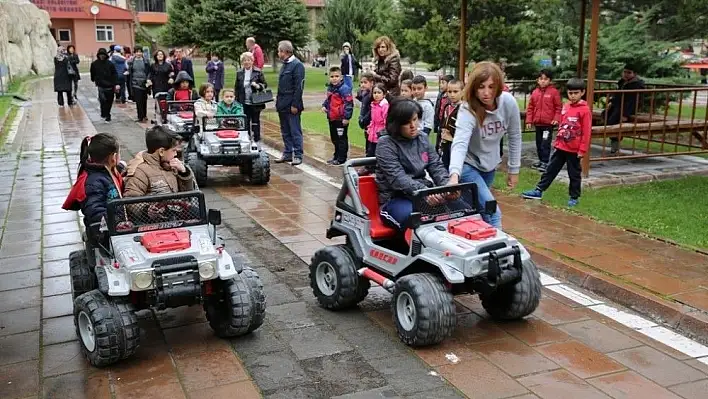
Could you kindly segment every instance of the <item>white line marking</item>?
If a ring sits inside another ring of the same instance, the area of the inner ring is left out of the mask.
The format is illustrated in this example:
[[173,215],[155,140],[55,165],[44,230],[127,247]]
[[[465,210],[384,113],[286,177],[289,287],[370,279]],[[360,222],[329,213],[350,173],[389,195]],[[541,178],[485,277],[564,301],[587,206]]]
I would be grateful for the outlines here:
[[590,306],[594,305],[603,304],[603,302],[595,299],[589,296],[566,285],[561,284],[557,285],[548,286],[548,289],[564,296],[583,306]]
[[540,272],[540,279],[543,286],[547,286],[561,284],[561,281],[560,281],[549,275],[544,273]]
[[662,326],[655,326],[657,327],[645,328],[638,331],[643,334],[676,350],[693,358],[708,356],[708,347],[696,342]]
[[649,328],[656,327],[658,324],[639,316],[625,312],[614,307],[603,304],[600,305],[589,306],[589,309],[593,310],[630,328],[637,330],[645,328]]
[[[324,172],[312,166],[311,166],[304,163],[294,167],[299,169],[305,173],[317,179],[325,182],[337,188],[341,188],[341,183],[335,179]],[[268,146],[262,143],[261,148],[267,153],[277,159],[281,158],[283,153],[278,150]]]
[[707,365],[708,365],[708,357],[705,357],[697,359],[698,361]]

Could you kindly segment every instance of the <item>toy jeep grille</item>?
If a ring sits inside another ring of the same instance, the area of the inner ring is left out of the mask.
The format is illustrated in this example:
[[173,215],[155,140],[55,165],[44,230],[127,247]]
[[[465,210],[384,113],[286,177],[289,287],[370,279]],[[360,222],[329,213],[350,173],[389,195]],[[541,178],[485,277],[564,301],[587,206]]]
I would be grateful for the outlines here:
[[[112,235],[133,234],[137,233],[171,229],[207,224],[207,218],[204,198],[202,193],[197,191],[169,194],[113,200],[108,203],[107,224],[109,231]],[[166,186],[164,190],[170,190]]]
[[452,186],[444,186],[421,190],[413,196],[413,202],[414,207],[413,212],[419,214],[420,222],[425,223],[439,222],[469,215],[476,213],[477,194],[475,183],[469,183]]

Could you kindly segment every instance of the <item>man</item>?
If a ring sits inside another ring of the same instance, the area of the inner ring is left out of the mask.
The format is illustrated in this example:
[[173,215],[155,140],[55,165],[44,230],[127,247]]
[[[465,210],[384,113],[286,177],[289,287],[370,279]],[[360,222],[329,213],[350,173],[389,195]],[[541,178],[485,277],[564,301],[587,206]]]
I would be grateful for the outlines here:
[[350,89],[353,89],[353,80],[357,75],[357,70],[361,68],[361,66],[357,60],[351,52],[351,45],[349,42],[345,42],[342,47],[343,53],[340,60],[340,67],[342,74],[344,78],[344,83],[350,87]]
[[186,71],[194,82],[194,78],[193,65],[191,60],[184,57],[183,53],[183,49],[178,48],[174,50],[174,57],[171,62],[173,67],[175,76],[181,71]]
[[92,63],[90,67],[90,77],[97,87],[101,113],[101,117],[107,122],[111,122],[111,112],[114,96],[114,92],[116,92],[121,88],[118,84],[118,76],[114,65],[108,60],[108,53],[105,48],[100,48],[97,53],[97,58]]
[[305,76],[305,68],[301,61],[294,56],[294,49],[291,41],[281,41],[278,45],[278,57],[283,63],[280,71],[276,101],[276,107],[279,117],[280,127],[285,149],[281,158],[274,162],[279,163],[290,162],[293,167],[302,163],[303,149],[303,137],[301,125],[301,113],[304,109],[303,100],[303,91]]
[[[628,122],[630,117],[636,112],[640,98],[639,94],[633,95],[626,93],[613,93],[610,97],[608,108],[602,112],[603,123],[606,117],[606,125],[613,125]],[[622,73],[622,77],[617,83],[617,90],[639,90],[645,88],[644,81],[637,76],[637,70],[632,64],[626,64]],[[616,137],[611,137],[611,154],[615,154],[619,152],[619,139]]]
[[264,66],[264,55],[262,50],[260,46],[256,42],[254,37],[250,37],[246,39],[246,46],[249,51],[253,54],[254,60],[254,67],[262,70]]
[[142,48],[136,46],[135,55],[128,63],[128,67],[129,87],[131,87],[137,110],[137,117],[139,122],[147,122],[147,106],[148,86],[147,88],[148,75],[150,71],[150,65],[147,59],[145,59]]

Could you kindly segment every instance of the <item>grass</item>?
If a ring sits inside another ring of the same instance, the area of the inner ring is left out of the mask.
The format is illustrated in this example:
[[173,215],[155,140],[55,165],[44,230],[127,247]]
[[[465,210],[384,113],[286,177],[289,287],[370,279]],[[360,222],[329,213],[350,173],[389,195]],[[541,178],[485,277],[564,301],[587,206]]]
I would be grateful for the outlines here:
[[[700,200],[708,190],[708,176],[691,176],[683,179],[651,182],[643,184],[616,186],[593,189],[584,189],[579,205],[573,210],[597,220],[640,231],[659,237],[671,240],[684,246],[708,249],[708,202]],[[565,208],[568,200],[568,185],[556,181],[544,194],[543,203],[558,208]],[[540,177],[540,172],[524,168],[521,172],[517,188],[508,193],[519,194],[523,191],[534,188]],[[506,192],[506,173],[497,173],[494,187]]]
[[0,148],[1,150],[5,142],[7,134],[11,125],[13,121],[18,108],[11,105],[12,98],[8,96],[0,96],[0,118],[4,117],[9,108],[9,112],[7,115],[7,119],[5,119],[4,123],[0,128]]
[[[328,77],[325,73],[325,69],[321,69],[306,67],[305,72],[305,82],[304,93],[315,93],[319,92],[323,93],[326,90],[325,85],[328,81]],[[278,72],[274,72],[271,67],[266,67],[264,70],[265,79],[269,87],[274,93],[277,92],[278,76]],[[226,63],[225,78],[225,83],[226,87],[233,87],[236,80],[236,75],[237,67]],[[207,74],[205,70],[205,65],[194,65],[195,82],[197,87],[207,80]]]

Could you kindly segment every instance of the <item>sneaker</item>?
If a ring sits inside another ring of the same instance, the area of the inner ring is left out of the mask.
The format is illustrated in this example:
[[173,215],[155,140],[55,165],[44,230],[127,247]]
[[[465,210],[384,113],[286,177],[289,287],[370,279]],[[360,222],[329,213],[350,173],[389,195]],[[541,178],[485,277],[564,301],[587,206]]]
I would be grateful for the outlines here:
[[296,166],[302,164],[302,159],[297,157],[294,157],[291,162],[290,162],[292,166]]
[[326,162],[329,165],[333,165],[336,161],[337,163],[337,160],[333,158],[334,159],[331,159]]
[[617,154],[619,151],[619,142],[618,140],[616,141],[611,141],[611,154]]
[[345,163],[337,160],[335,160],[330,163],[331,166],[339,166],[344,164]]
[[541,167],[539,166],[543,163],[539,161],[536,161],[538,162],[534,162],[532,165],[532,168],[536,168]]
[[570,198],[568,201],[568,207],[574,207],[578,205],[579,201],[578,199]]
[[530,190],[522,192],[521,196],[524,198],[529,199],[536,199],[540,200],[542,197],[542,191],[541,191],[537,189],[532,189],[534,190]]
[[547,168],[547,163],[540,163],[538,167],[537,166],[537,170],[542,171],[540,172],[545,172]]
[[280,158],[275,160],[274,162],[277,163],[288,163],[292,161],[292,158],[286,157],[282,157]]

